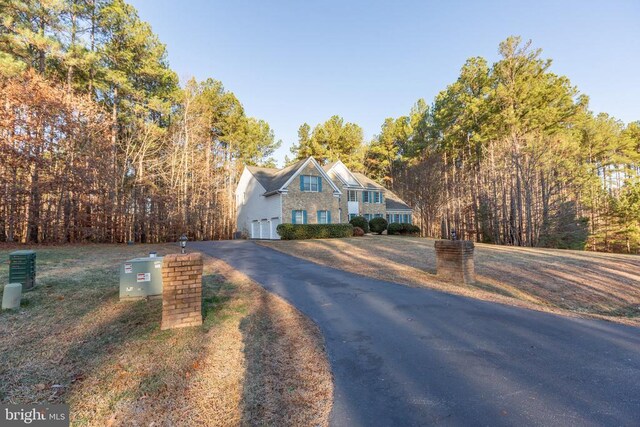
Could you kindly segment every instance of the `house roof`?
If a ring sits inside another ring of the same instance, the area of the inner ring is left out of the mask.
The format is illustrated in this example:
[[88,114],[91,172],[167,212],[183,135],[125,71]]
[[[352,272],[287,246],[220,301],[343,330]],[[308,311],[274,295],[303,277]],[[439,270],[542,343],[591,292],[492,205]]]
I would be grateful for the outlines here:
[[405,210],[412,210],[412,208],[410,207],[396,195],[396,194],[389,190],[386,190],[385,197],[386,211]]
[[[356,176],[339,160],[338,160],[323,166],[324,171],[328,173],[335,172],[332,174],[345,185],[352,188],[361,188],[363,187]],[[344,175],[340,173],[340,169],[333,171],[337,166],[341,166],[344,172],[346,172],[347,176],[342,176]]]
[[265,189],[264,196],[269,196],[285,190],[285,188],[296,175],[309,163],[314,165],[329,183],[334,190],[334,194],[341,194],[340,190],[316,161],[311,157],[301,160],[289,166],[279,170],[278,169],[253,166],[247,166],[248,170]]
[[339,162],[337,161],[333,161],[323,166],[323,169],[327,172],[329,172],[333,167],[334,166]]
[[268,168],[253,166],[246,166],[256,179],[265,189],[265,194],[270,194],[279,190],[296,172],[305,162],[307,159],[303,159],[289,166],[282,169]]
[[401,210],[407,210],[411,211],[413,209],[406,204],[403,200],[390,190],[377,183],[364,175],[360,173],[353,173],[361,184],[366,188],[369,189],[383,190],[385,193],[385,202],[387,211]]
[[383,186],[374,181],[362,174],[357,172],[352,172],[352,173],[365,189],[386,190]]

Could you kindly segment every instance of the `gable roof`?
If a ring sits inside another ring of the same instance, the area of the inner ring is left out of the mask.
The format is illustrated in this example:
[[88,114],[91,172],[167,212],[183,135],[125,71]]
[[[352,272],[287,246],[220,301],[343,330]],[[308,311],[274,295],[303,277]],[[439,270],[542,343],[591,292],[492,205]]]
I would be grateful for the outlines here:
[[337,160],[326,165],[322,167],[328,174],[337,166],[341,166],[344,171],[352,178],[352,182],[348,182],[348,177],[344,177],[338,172],[340,171],[335,171],[334,174],[342,183],[348,187],[355,188],[363,188],[363,186],[355,175],[341,161]]
[[275,194],[298,170],[305,163],[307,159],[303,159],[289,166],[282,169],[268,168],[253,166],[246,166],[256,179],[265,189],[265,195]]
[[268,196],[276,194],[281,191],[285,191],[285,187],[306,167],[308,163],[312,163],[330,184],[334,190],[334,193],[341,194],[339,189],[313,157],[301,160],[289,166],[279,170],[277,169],[252,166],[247,166],[247,168],[261,185],[265,188],[264,196]]

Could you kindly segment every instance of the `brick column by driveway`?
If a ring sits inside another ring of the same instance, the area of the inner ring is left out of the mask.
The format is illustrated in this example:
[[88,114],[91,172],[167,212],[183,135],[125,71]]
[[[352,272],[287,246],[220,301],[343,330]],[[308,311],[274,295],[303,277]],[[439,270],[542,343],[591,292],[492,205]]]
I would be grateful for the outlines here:
[[162,301],[163,301],[161,330],[167,329],[202,325],[202,275],[203,267],[202,254],[197,253],[189,254],[173,254],[164,256],[162,269],[163,285]]

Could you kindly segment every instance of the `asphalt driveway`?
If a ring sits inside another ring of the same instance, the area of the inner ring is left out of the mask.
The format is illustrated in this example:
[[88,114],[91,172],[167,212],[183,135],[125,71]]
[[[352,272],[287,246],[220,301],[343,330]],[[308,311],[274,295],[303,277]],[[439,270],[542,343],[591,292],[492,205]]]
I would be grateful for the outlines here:
[[601,321],[569,318],[380,281],[318,265],[245,241],[192,243],[191,247],[223,260],[249,276],[268,290],[283,297],[316,322],[324,335],[335,384],[331,424],[337,426],[494,425],[640,425],[640,329]]

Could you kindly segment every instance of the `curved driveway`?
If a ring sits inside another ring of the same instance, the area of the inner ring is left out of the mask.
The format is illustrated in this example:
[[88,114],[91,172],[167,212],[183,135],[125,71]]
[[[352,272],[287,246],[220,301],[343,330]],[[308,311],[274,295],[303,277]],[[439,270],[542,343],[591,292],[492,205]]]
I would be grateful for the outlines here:
[[318,265],[245,241],[195,243],[192,246],[235,267],[269,290],[283,297],[316,322],[324,335],[335,384],[331,424],[337,426],[484,425],[640,425],[640,329],[601,321],[570,318],[491,303],[419,288],[413,288],[369,278]]

